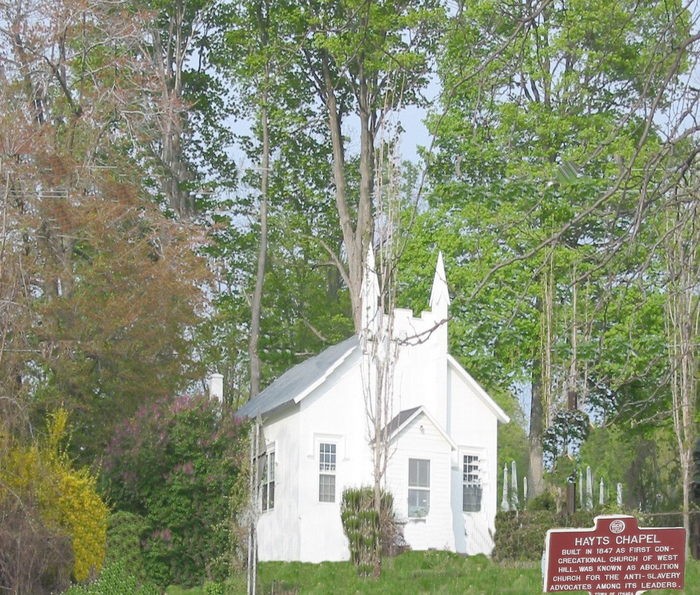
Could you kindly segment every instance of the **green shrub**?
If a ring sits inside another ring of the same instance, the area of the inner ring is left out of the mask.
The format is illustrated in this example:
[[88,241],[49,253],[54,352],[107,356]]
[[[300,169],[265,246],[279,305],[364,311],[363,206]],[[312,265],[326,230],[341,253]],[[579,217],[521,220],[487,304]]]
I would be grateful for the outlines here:
[[122,563],[139,579],[145,579],[143,556],[141,550],[141,543],[144,537],[148,533],[149,525],[147,519],[138,514],[125,511],[118,511],[111,514],[108,520],[106,564],[117,562]]
[[208,581],[204,583],[203,588],[205,595],[225,595],[226,592],[224,583]]
[[91,583],[73,586],[64,593],[67,595],[159,595],[160,590],[154,586],[140,581],[135,574],[129,571],[123,561],[118,561],[106,565],[97,579]]
[[128,518],[131,534],[122,536],[132,542],[138,533],[144,572],[151,581],[163,587],[170,584],[189,586],[200,584],[205,580],[225,580],[228,568],[222,553],[231,551],[231,532],[227,520],[231,515],[231,491],[246,460],[247,448],[245,427],[230,414],[222,413],[218,401],[202,397],[183,397],[173,400],[163,400],[142,409],[127,423],[120,427],[108,449],[103,466],[103,477],[110,496],[117,509],[136,515]]
[[380,514],[374,508],[374,490],[370,487],[346,489],[343,493],[341,503],[341,516],[344,532],[349,542],[351,560],[361,575],[377,574],[381,566],[381,554],[394,553],[395,547],[404,541],[398,529],[393,512],[393,496],[387,492],[382,492],[380,499]]
[[[544,508],[532,510],[500,512],[496,515],[495,524],[495,545],[492,556],[495,561],[540,561],[543,552],[546,534],[549,529],[568,527],[575,527],[588,528],[593,527],[594,513],[587,511],[578,511],[569,517],[563,512],[558,513],[555,509]],[[541,504],[546,504],[547,500],[543,499]]]
[[546,491],[528,501],[526,505],[527,510],[532,511],[556,511],[556,500],[552,492]]

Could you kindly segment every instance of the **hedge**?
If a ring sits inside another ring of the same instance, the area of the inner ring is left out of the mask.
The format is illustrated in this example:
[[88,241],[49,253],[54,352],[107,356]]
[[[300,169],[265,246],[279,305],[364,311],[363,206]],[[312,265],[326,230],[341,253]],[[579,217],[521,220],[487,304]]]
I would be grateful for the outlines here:
[[558,512],[554,510],[525,510],[521,511],[500,512],[496,515],[495,524],[495,545],[493,553],[494,560],[501,561],[540,561],[543,553],[547,529],[570,527],[593,528],[595,513],[588,511],[578,511],[570,516],[563,512]]

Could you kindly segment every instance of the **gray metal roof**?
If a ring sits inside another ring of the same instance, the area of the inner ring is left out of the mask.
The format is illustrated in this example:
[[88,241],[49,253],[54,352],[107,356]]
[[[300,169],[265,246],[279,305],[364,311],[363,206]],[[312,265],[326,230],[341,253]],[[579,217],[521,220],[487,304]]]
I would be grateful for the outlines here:
[[385,435],[390,436],[410,418],[421,406],[417,406],[400,412],[389,422],[385,428]]
[[315,383],[322,379],[339,359],[359,345],[359,340],[357,336],[353,336],[340,343],[332,346],[291,368],[243,406],[236,411],[236,416],[252,418],[264,414],[288,404]]

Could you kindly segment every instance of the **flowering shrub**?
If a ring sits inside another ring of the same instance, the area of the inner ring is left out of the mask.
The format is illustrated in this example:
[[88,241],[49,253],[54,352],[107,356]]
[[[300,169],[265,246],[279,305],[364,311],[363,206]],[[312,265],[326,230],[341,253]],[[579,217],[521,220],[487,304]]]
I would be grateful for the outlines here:
[[36,504],[41,521],[50,530],[69,537],[73,555],[72,574],[75,580],[82,581],[101,569],[105,554],[108,509],[97,492],[96,479],[87,469],[74,469],[62,445],[66,435],[68,416],[66,410],[60,409],[49,417],[45,441],[28,446],[12,445],[0,465],[0,502],[7,498],[19,498]]
[[247,454],[244,427],[229,413],[221,413],[219,402],[203,397],[181,397],[174,400],[162,400],[141,408],[131,420],[119,427],[108,449],[103,466],[103,474],[112,501],[118,509],[139,515],[144,519],[146,527],[141,540],[141,551],[145,572],[149,579],[162,586],[173,583],[187,586],[200,583],[205,579],[220,579],[225,577],[227,566],[225,555],[231,549],[231,536],[227,522],[231,514],[229,496]]

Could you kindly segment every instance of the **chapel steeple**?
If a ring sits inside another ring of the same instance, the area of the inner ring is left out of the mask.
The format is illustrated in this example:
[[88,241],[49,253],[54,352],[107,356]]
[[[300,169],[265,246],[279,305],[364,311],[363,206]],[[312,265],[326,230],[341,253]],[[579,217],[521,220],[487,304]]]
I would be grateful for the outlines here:
[[446,319],[448,314],[448,309],[450,304],[450,300],[444,265],[443,255],[441,250],[438,255],[430,299],[429,305],[433,314],[440,319]]

